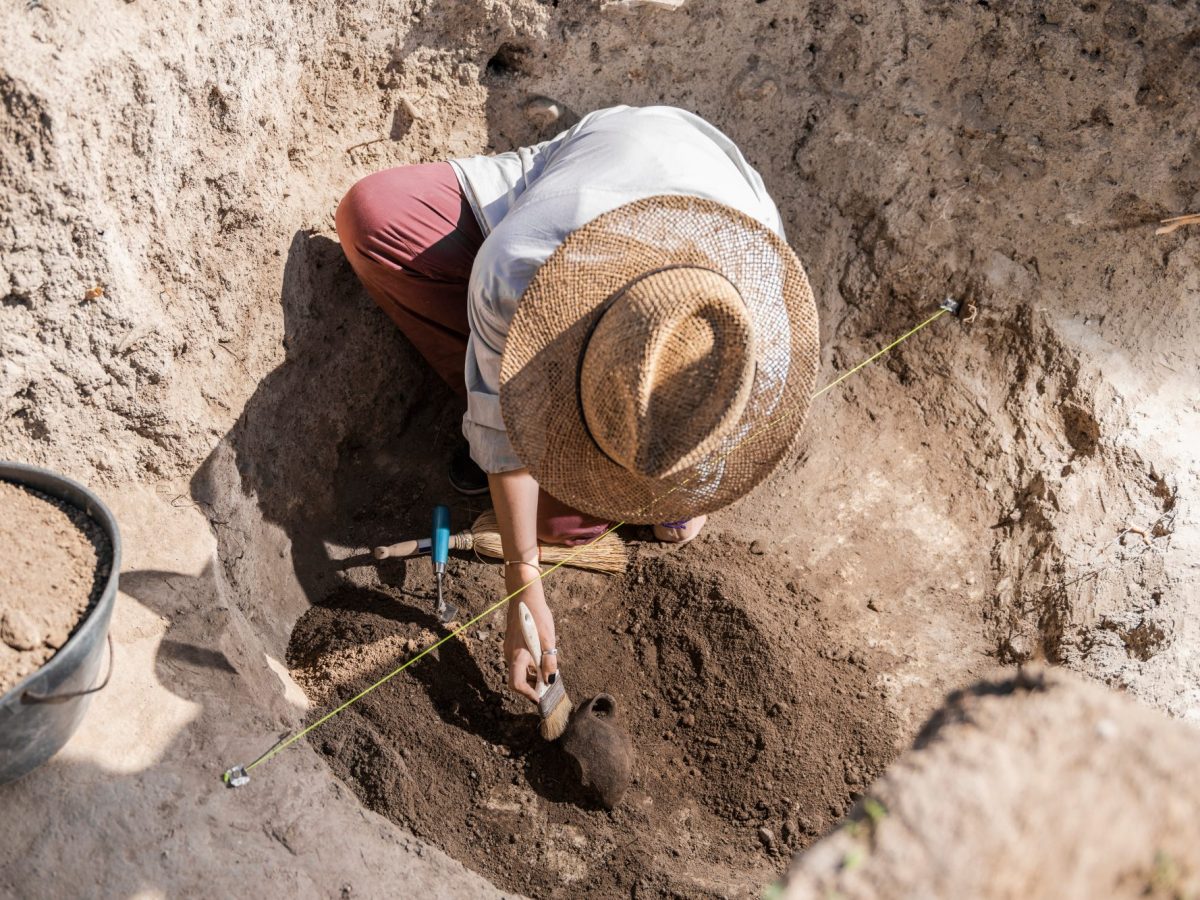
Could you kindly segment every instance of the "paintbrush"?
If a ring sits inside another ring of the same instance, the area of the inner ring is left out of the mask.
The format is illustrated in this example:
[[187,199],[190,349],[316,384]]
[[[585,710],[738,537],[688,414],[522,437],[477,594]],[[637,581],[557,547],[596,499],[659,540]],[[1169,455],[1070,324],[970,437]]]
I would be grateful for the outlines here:
[[568,723],[572,705],[564,687],[561,674],[555,673],[552,685],[543,681],[541,669],[542,653],[540,638],[533,617],[526,605],[519,601],[518,608],[524,640],[533,658],[537,674],[535,689],[539,698],[538,705],[541,718],[540,733],[543,738],[549,741],[557,740],[565,731]]

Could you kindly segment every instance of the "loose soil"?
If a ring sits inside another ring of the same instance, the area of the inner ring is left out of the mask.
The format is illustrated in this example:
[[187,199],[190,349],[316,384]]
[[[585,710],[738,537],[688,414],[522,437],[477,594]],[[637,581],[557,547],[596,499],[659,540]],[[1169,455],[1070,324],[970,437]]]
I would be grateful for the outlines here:
[[[504,688],[502,611],[374,692],[313,734],[317,747],[368,806],[405,825],[506,889],[537,896],[753,896],[784,869],[790,854],[830,827],[892,756],[897,727],[863,658],[830,652],[827,636],[812,608],[816,601],[736,543],[711,538],[672,554],[646,545],[623,580],[573,572],[558,581],[554,594],[567,688],[577,702],[602,691],[612,694],[636,749],[633,786],[611,814],[582,786],[575,764],[559,747],[540,740],[531,708]],[[423,597],[346,586],[304,614],[293,634],[288,662],[321,712],[387,673],[435,638],[436,624]],[[497,568],[468,561],[452,595],[479,608],[501,586]]]
[[80,509],[13,483],[0,481],[0,670],[0,695],[48,661],[70,636],[78,622],[97,597],[108,563],[107,544],[99,527]]

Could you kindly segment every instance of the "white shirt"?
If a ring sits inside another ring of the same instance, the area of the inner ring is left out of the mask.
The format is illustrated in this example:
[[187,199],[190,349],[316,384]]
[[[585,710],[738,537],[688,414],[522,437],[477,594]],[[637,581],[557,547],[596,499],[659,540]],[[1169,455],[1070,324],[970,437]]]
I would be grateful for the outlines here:
[[545,142],[495,156],[482,156],[450,161],[486,237],[474,261],[468,289],[469,336],[464,369],[469,403],[462,425],[474,460],[488,474],[523,468],[508,439],[499,407],[499,371],[506,335],[521,296],[538,269],[570,233],[600,215],[632,201],[660,194],[689,195],[709,199],[743,211],[784,237],[780,217],[759,176],[728,137],[696,115],[673,107],[617,107],[592,112],[570,129]]

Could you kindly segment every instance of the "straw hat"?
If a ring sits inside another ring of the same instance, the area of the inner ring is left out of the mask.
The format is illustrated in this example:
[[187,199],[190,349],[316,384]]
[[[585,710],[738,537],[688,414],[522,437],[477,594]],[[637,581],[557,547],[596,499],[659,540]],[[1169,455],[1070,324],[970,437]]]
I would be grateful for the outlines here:
[[704,515],[741,497],[775,469],[798,435],[811,400],[818,364],[817,316],[812,291],[799,260],[781,238],[757,220],[717,202],[690,196],[664,195],[632,202],[602,215],[571,233],[536,273],[521,298],[506,339],[500,374],[500,408],[513,447],[541,486],[554,497],[586,513],[615,521],[657,523]]

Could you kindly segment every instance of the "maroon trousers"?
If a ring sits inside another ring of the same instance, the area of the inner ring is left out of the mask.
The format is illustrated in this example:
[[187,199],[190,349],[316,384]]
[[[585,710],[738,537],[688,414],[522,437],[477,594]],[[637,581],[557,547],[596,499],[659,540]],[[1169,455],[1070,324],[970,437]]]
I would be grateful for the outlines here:
[[[400,328],[439,376],[465,399],[464,362],[469,329],[467,314],[467,286],[475,256],[484,237],[450,163],[401,166],[375,173],[358,181],[341,201],[334,220],[346,258],[371,297]],[[538,527],[540,540],[564,544],[587,542],[607,529],[608,523],[576,511],[542,491],[539,496]]]

